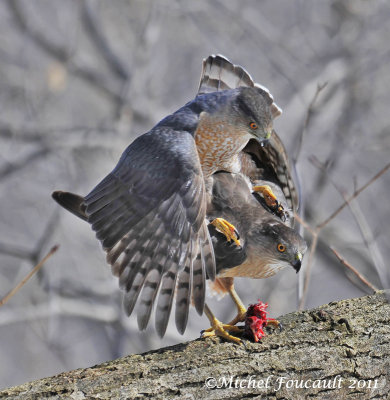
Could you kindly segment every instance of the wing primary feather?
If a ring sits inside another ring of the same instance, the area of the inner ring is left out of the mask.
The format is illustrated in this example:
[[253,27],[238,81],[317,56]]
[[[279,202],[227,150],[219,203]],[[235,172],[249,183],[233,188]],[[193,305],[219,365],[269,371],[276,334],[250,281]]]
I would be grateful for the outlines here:
[[179,265],[178,261],[183,250],[184,244],[180,243],[175,253],[165,266],[166,270],[163,275],[162,282],[155,314],[155,324],[157,333],[161,338],[165,334],[170,315],[175,293],[176,281],[177,283]]
[[204,258],[203,247],[201,244],[201,239],[198,238],[196,255],[193,266],[193,301],[195,308],[199,315],[202,315],[204,307],[205,297],[205,263]]
[[126,235],[118,242],[118,243],[111,248],[107,250],[106,258],[106,262],[112,266],[117,260],[120,256],[125,250],[127,248],[133,248],[130,245],[133,240],[135,241],[135,239],[130,233]]
[[163,265],[157,263],[157,266],[153,267],[149,273],[145,282],[143,286],[142,292],[139,300],[139,304],[137,312],[137,319],[139,330],[143,330],[147,327],[153,307],[154,301],[160,285],[161,279],[161,274],[163,269]]
[[145,281],[147,275],[150,268],[150,259],[146,259],[142,265],[136,272],[132,285],[129,291],[125,293],[123,301],[124,308],[127,315],[131,315],[137,300],[142,287]]
[[178,275],[177,272],[177,266],[172,262],[170,267],[163,277],[160,291],[155,313],[155,324],[156,330],[158,334],[161,338],[165,335],[173,302],[174,293]]
[[85,200],[87,204],[92,203],[97,200],[103,197],[111,192],[113,188],[117,186],[117,181],[115,177],[112,173],[110,173],[96,186],[92,189],[90,193],[85,196]]
[[202,249],[202,254],[205,266],[205,270],[209,279],[214,281],[216,276],[216,261],[213,247],[211,238],[207,227],[207,223],[205,220],[200,231],[200,236],[202,241],[201,245]]
[[[112,266],[112,271],[115,276],[120,276],[125,268],[133,257],[137,256],[142,256],[140,252],[147,243],[143,240],[141,238],[150,236],[147,234],[148,228],[148,224],[144,224],[138,223],[124,238],[110,249],[106,249],[107,253],[106,260]],[[145,217],[146,221],[153,219],[152,215]],[[120,287],[124,287],[120,279]],[[117,260],[122,256],[121,261]]]
[[[161,221],[160,224],[156,229],[156,237],[153,237],[153,239],[148,239],[145,241],[139,240],[141,247],[135,251],[125,251],[125,255],[120,263],[119,270],[122,271],[119,278],[119,283],[120,287],[124,289],[128,292],[130,291],[138,271],[142,269],[142,266],[145,260],[151,260],[156,252],[158,251],[160,244],[159,235],[163,229],[163,224]],[[149,232],[145,229],[145,233]],[[147,269],[145,273],[149,273]]]
[[[171,252],[171,247],[175,246],[175,242],[170,239],[169,234],[165,233],[164,237],[161,239],[160,243],[164,243],[167,245],[161,245],[160,247],[163,251],[156,251],[152,260],[152,268],[147,278],[142,291],[137,314],[138,325],[140,330],[143,330],[147,327],[153,307],[161,282],[162,276],[166,269],[166,265],[173,259],[168,257]],[[179,245],[176,250],[179,248]]]
[[97,212],[110,203],[126,194],[123,186],[119,185],[110,187],[110,190],[103,192],[98,193],[103,195],[100,197],[95,196],[93,200],[88,200],[87,213],[89,216]]
[[194,253],[195,247],[191,239],[188,246],[189,250],[186,260],[184,269],[180,272],[179,279],[177,286],[176,304],[175,315],[175,320],[177,329],[180,334],[184,334],[187,325],[189,308],[191,298],[192,288],[193,269]]

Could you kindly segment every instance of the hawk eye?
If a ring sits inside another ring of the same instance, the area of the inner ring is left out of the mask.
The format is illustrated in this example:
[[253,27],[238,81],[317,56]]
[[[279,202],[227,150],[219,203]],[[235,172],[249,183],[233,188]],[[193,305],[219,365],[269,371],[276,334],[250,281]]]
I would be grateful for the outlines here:
[[277,246],[278,251],[281,252],[285,252],[286,248],[286,246],[281,243],[280,242]]
[[250,128],[254,130],[258,128],[258,126],[255,122],[251,122],[249,126],[250,126]]

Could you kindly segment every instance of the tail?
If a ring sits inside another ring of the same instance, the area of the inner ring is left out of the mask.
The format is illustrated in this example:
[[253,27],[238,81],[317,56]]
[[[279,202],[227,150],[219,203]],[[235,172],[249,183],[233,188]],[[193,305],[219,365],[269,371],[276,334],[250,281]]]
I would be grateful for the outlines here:
[[87,221],[87,216],[85,212],[86,207],[84,203],[84,198],[76,194],[68,192],[58,191],[52,192],[52,198],[59,204],[67,210],[83,220]]
[[235,65],[222,55],[210,55],[208,58],[203,60],[203,65],[198,92],[198,94],[207,93],[229,89],[234,89],[240,87],[255,87],[259,89],[270,99],[272,116],[274,119],[282,113],[282,109],[273,102],[273,97],[267,88],[257,83],[255,83],[250,75],[244,68],[239,65]]

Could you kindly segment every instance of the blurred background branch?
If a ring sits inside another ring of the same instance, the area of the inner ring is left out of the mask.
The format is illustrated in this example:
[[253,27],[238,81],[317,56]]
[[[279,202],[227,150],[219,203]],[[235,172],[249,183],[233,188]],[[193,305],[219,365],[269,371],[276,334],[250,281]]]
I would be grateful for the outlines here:
[[[300,279],[306,279],[305,307],[313,307],[330,301],[359,296],[376,288],[389,287],[389,273],[385,261],[390,250],[389,173],[369,181],[388,161],[390,148],[389,113],[390,12],[386,4],[361,0],[289,1],[202,1],[173,0],[151,1],[52,0],[7,0],[0,3],[0,227],[0,298],[26,276],[54,243],[62,244],[48,268],[44,268],[0,310],[1,359],[0,386],[4,387],[67,370],[91,365],[130,353],[141,352],[195,338],[209,323],[193,311],[185,337],[178,335],[173,324],[169,325],[166,337],[160,341],[152,326],[140,334],[134,317],[127,318],[121,310],[121,293],[105,262],[103,253],[88,225],[60,210],[50,197],[52,190],[62,189],[84,194],[113,168],[123,150],[136,137],[195,96],[202,59],[212,53],[220,53],[246,68],[257,82],[267,86],[285,113],[275,121],[275,128],[285,143],[300,175],[303,203],[301,218],[309,229],[305,237],[316,251],[307,255]],[[286,270],[267,280],[237,280],[237,290],[247,305],[260,298],[268,302],[272,318],[298,308],[298,281],[292,285],[294,272]],[[232,305],[228,297],[221,301],[214,298],[206,300],[221,320],[232,319]],[[347,264],[367,280],[371,288],[347,268]],[[357,192],[364,182],[372,183],[363,192]],[[322,234],[312,237],[309,231],[316,233],[319,226]],[[7,368],[19,359],[19,368]],[[356,193],[355,199],[345,193]]]

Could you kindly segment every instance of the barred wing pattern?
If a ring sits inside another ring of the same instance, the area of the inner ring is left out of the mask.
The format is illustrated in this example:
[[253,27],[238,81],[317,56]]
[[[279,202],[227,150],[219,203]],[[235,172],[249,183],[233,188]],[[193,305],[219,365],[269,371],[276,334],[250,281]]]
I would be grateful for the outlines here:
[[125,291],[124,304],[127,315],[131,314],[139,297],[138,316],[139,329],[146,329],[153,307],[158,294],[158,305],[156,311],[156,329],[161,337],[165,333],[172,305],[175,289],[177,285],[176,308],[176,324],[179,332],[183,333],[187,324],[188,312],[192,297],[197,310],[201,315],[204,305],[206,272],[212,279],[215,275],[215,263],[213,251],[205,220],[205,194],[204,183],[193,137],[187,132],[177,132],[168,127],[157,127],[135,140],[124,153],[115,169],[84,198],[85,212],[86,216],[107,254],[107,261],[112,267],[113,274],[119,277],[120,286]]

